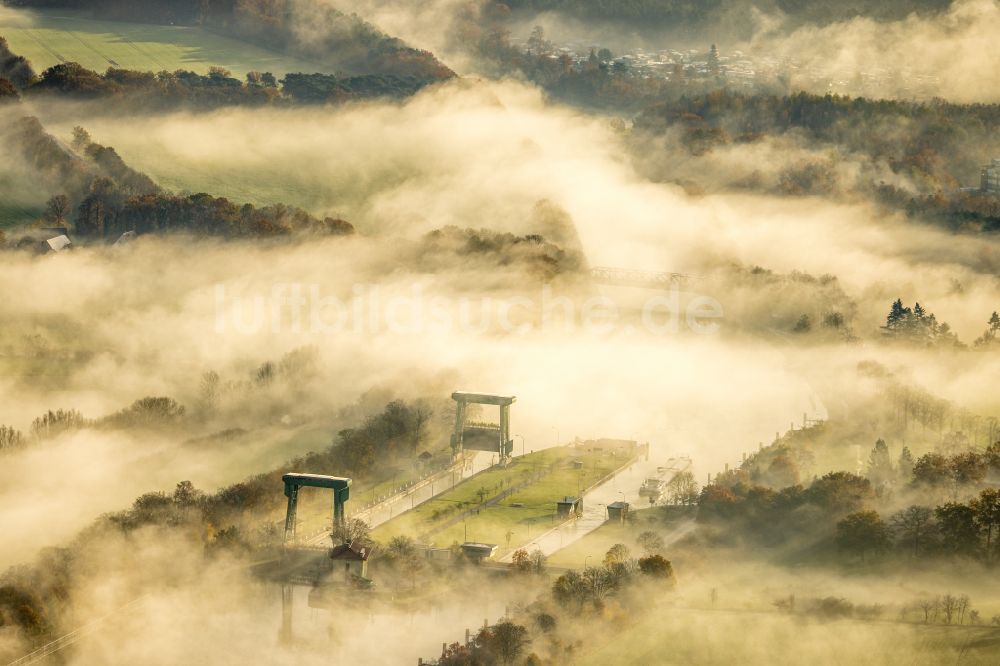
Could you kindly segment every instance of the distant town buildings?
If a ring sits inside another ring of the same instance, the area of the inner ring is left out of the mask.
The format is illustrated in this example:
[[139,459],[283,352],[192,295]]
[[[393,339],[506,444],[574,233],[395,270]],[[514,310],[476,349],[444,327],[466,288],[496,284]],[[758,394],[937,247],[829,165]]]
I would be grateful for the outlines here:
[[905,68],[897,70],[873,61],[846,66],[820,59],[800,60],[776,53],[758,52],[751,55],[740,50],[722,51],[714,43],[707,49],[648,49],[636,47],[614,53],[590,41],[572,40],[555,43],[547,41],[534,32],[532,38],[511,41],[526,52],[556,58],[567,56],[577,70],[583,70],[596,59],[610,67],[616,74],[678,82],[721,78],[731,88],[751,93],[761,90],[773,90],[775,84],[840,94],[871,96],[889,90],[895,95],[918,99],[930,99],[937,93],[939,81],[938,76]]
[[1000,194],[1000,158],[993,158],[990,165],[982,167],[981,172],[981,182],[980,189],[985,192]]

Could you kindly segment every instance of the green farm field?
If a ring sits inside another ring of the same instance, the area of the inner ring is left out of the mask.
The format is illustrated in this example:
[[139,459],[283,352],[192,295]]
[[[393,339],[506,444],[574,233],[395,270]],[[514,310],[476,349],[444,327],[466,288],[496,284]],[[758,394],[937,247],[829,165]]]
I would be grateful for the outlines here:
[[[382,542],[402,533],[416,538],[421,533],[433,532],[432,541],[440,547],[467,540],[498,544],[507,551],[506,536],[511,533],[510,549],[522,544],[555,525],[555,502],[567,495],[575,495],[619,467],[623,461],[599,450],[585,451],[568,445],[537,452],[516,458],[506,469],[496,467],[460,484],[450,491],[394,519],[374,530],[374,536]],[[487,498],[515,485],[525,483],[538,470],[547,470],[539,479],[494,505],[480,508],[478,512],[451,526],[444,527],[448,521],[463,510],[472,509],[478,505],[480,489]],[[574,460],[583,460],[582,470],[571,465]]]
[[6,199],[0,192],[0,231],[30,223],[39,217],[43,211],[42,207],[32,206],[26,207],[15,201]]
[[20,173],[0,172],[0,231],[30,223],[37,219],[42,213],[47,196],[44,192],[40,191],[30,179]]
[[6,38],[12,51],[29,59],[37,72],[62,62],[76,62],[100,73],[111,67],[148,71],[190,70],[204,74],[210,66],[222,66],[241,79],[249,70],[269,71],[280,77],[289,72],[311,72],[323,70],[321,66],[213,33],[196,27],[155,25],[93,20],[68,10],[15,10],[0,7],[0,35]]
[[[229,110],[198,115],[174,114],[166,116],[112,117],[93,116],[84,121],[55,112],[50,118],[42,108],[39,114],[50,133],[66,143],[71,142],[73,126],[83,125],[98,143],[113,147],[130,166],[148,175],[159,185],[174,193],[206,192],[241,204],[268,205],[279,203],[301,207],[315,214],[341,216],[353,222],[358,210],[363,210],[363,198],[372,190],[359,187],[364,183],[357,169],[338,172],[337,161],[313,147],[306,158],[298,159],[288,152],[275,151],[273,137],[300,137],[321,127],[324,122],[314,115],[311,122],[296,122],[295,115],[299,110]],[[185,136],[201,136],[205,141],[183,140]],[[296,146],[306,146],[301,140]]]

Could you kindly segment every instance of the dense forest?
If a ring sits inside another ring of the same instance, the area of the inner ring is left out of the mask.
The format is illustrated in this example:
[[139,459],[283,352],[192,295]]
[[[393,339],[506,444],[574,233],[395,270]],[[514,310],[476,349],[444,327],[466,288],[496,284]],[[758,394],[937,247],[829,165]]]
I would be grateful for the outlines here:
[[747,95],[723,89],[700,95],[689,95],[651,105],[636,117],[633,128],[637,151],[653,138],[670,134],[683,150],[696,157],[720,148],[746,145],[779,136],[810,149],[834,149],[843,159],[860,158],[872,165],[883,165],[907,183],[909,187],[863,178],[845,185],[834,178],[834,164],[820,159],[786,171],[777,185],[780,194],[842,194],[848,192],[870,196],[884,204],[903,209],[912,216],[953,228],[989,231],[1000,230],[1000,199],[973,191],[959,191],[961,184],[978,185],[980,167],[988,162],[998,148],[995,138],[1000,122],[1000,104],[955,104],[940,100],[921,102],[796,93],[791,95]]
[[[684,97],[648,107],[635,120],[637,130],[656,132],[675,124],[689,124],[696,127],[707,126],[721,130],[718,141],[751,141],[763,134],[787,132],[796,129],[805,132],[810,139],[840,144],[852,150],[865,150],[874,157],[887,157],[902,160],[905,156],[915,157],[926,149],[950,155],[962,147],[990,135],[1000,123],[1000,104],[954,104],[941,100],[925,103],[900,100],[853,98],[844,96],[801,93],[786,96],[764,95],[747,95],[727,90],[720,90],[707,94]],[[980,157],[972,163],[978,165],[983,161]]]
[[953,454],[930,452],[914,459],[906,446],[894,461],[884,440],[879,439],[869,453],[863,474],[833,471],[804,485],[799,482],[797,467],[787,449],[774,457],[762,473],[752,460],[742,468],[721,474],[702,490],[697,518],[705,527],[702,537],[713,541],[744,542],[799,551],[797,557],[809,557],[831,541],[844,556],[863,559],[897,550],[904,557],[968,557],[990,562],[998,558],[996,533],[1000,523],[1000,496],[993,486],[1000,477],[1000,440],[983,451],[959,446]]

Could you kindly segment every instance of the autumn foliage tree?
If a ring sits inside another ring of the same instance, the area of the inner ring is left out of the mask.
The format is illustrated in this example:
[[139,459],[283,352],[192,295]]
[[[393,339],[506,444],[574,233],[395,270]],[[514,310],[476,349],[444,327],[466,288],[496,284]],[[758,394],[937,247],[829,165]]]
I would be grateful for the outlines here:
[[888,527],[876,511],[862,511],[850,514],[837,523],[837,533],[836,537],[837,545],[844,551],[860,556],[863,563],[868,555],[872,553],[879,553],[887,549],[891,542],[890,533]]
[[641,573],[649,577],[673,581],[674,574],[671,562],[658,553],[644,557],[638,559],[638,566]]

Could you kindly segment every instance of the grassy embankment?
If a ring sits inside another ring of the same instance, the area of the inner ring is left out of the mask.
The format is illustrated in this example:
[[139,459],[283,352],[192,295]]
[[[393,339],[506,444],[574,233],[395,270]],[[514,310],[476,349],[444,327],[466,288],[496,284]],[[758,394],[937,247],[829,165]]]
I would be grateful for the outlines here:
[[[599,565],[610,547],[621,542],[628,547],[634,556],[643,556],[643,551],[637,540],[640,534],[646,531],[653,531],[669,542],[671,535],[684,526],[688,519],[694,516],[695,507],[666,507],[662,506],[632,511],[630,518],[626,523],[608,522],[584,537],[549,556],[548,563],[554,566],[582,569],[585,565],[594,566]],[[669,546],[666,552],[669,559]]]
[[[397,535],[404,534],[421,540],[426,539],[438,547],[445,547],[457,542],[474,541],[498,544],[505,550],[509,531],[511,548],[528,541],[556,523],[556,501],[567,495],[575,495],[621,466],[626,460],[601,449],[588,450],[571,446],[563,446],[536,452],[516,458],[507,468],[492,468],[458,485],[453,489],[395,518],[374,531],[374,537],[383,542]],[[514,487],[519,489],[494,504],[490,500]],[[574,465],[574,461],[582,461],[582,467]]]

